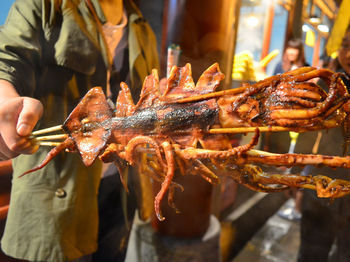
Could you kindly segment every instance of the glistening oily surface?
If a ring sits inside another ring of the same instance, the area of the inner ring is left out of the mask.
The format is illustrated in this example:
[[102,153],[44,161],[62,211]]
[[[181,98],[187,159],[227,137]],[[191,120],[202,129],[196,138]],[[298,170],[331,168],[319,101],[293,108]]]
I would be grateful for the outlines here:
[[[219,176],[227,176],[253,190],[267,192],[278,192],[291,186],[296,187],[314,189],[320,197],[336,198],[350,193],[350,185],[348,181],[332,179],[324,176],[302,176],[291,174],[269,174],[253,164],[261,164],[273,166],[317,165],[350,168],[350,157],[295,154],[276,154],[253,149],[258,141],[260,132],[273,131],[288,131],[303,132],[337,127],[341,125],[348,126],[349,118],[349,95],[338,73],[325,69],[317,69],[310,67],[303,67],[287,73],[270,77],[252,85],[246,84],[240,88],[215,92],[224,76],[220,71],[218,64],[214,64],[206,70],[195,84],[192,78],[191,67],[188,63],[185,67],[173,67],[165,87],[160,86],[156,69],[145,79],[138,104],[133,103],[128,85],[122,83],[114,112],[109,106],[100,88],[92,88],[65,121],[64,129],[69,135],[64,145],[53,149],[55,153],[50,155],[35,170],[44,166],[61,150],[66,148],[77,149],[86,165],[90,165],[97,156],[104,162],[114,162],[122,173],[128,164],[137,166],[140,174],[149,176],[163,185],[155,198],[155,212],[160,220],[164,219],[161,213],[160,204],[167,191],[169,205],[175,208],[173,194],[175,189],[183,190],[182,186],[172,181],[176,170],[183,174],[197,175],[214,184],[219,183]],[[256,132],[251,141],[244,145],[238,145],[236,133]],[[319,86],[309,81],[316,78],[322,78],[327,84],[330,91],[326,92]]]

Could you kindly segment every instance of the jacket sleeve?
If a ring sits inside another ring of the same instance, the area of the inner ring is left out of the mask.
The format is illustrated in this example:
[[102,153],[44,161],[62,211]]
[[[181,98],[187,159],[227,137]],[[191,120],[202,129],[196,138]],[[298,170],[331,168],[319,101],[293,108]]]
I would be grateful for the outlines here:
[[4,79],[12,83],[15,87],[18,93],[22,96],[32,96],[35,86],[35,73],[41,73],[37,71],[40,64],[42,54],[41,45],[42,39],[41,35],[43,34],[42,25],[41,12],[42,4],[41,0],[17,0],[11,8],[5,23],[0,29],[0,79]]

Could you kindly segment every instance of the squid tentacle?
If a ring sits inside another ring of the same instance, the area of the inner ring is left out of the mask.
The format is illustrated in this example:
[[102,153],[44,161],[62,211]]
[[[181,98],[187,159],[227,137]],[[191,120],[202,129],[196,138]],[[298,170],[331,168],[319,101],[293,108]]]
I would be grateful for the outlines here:
[[322,114],[323,113],[332,106],[337,97],[338,89],[336,88],[337,86],[337,81],[340,76],[339,74],[333,74],[332,77],[332,83],[330,87],[330,90],[327,97],[324,102],[321,103],[316,107],[312,109],[304,110],[306,109],[282,109],[271,112],[271,118],[274,119],[278,119],[282,118],[286,119],[293,119],[312,118]]
[[181,149],[175,145],[174,149],[178,156],[186,160],[201,159],[224,159],[235,156],[239,156],[244,154],[255,146],[258,142],[260,132],[258,128],[256,128],[255,133],[250,142],[247,144],[235,147],[231,149],[225,150],[215,150],[205,149],[189,148]]
[[337,179],[333,179],[322,175],[312,176],[311,175],[303,176],[299,174],[268,174],[264,172],[258,167],[250,165],[246,165],[238,171],[243,175],[236,176],[232,176],[233,179],[237,180],[248,188],[258,191],[267,192],[278,192],[290,187],[295,187],[316,190],[318,197],[329,198],[338,198],[350,194],[350,182],[345,180]]
[[[161,183],[163,182],[165,176],[161,176],[158,174],[162,174],[163,170],[160,170],[158,166],[157,168],[156,165],[153,161],[149,161],[151,162],[147,162],[148,164],[142,166],[142,169],[140,170],[140,174],[144,174],[144,175],[148,176],[158,182]],[[175,189],[176,188],[180,190],[182,192],[184,191],[184,187],[180,184],[173,181],[172,180],[170,187]]]
[[50,161],[62,151],[66,149],[73,149],[74,145],[75,145],[73,139],[72,139],[69,137],[63,142],[59,145],[51,150],[47,155],[45,159],[37,166],[25,172],[18,177],[23,177],[23,176],[38,170],[42,168],[47,165]]
[[163,160],[159,145],[158,144],[154,139],[148,136],[136,136],[130,140],[125,148],[125,156],[124,158],[132,165],[135,163],[134,158],[134,154],[136,147],[142,144],[148,144],[153,146],[155,150],[158,159],[163,167],[167,166],[166,165]]
[[173,151],[171,144],[166,141],[161,144],[161,145],[164,151],[165,156],[167,163],[167,173],[165,178],[163,182],[162,183],[160,191],[158,193],[155,198],[154,202],[155,206],[155,210],[157,218],[161,221],[165,220],[161,212],[160,205],[160,204],[172,181],[174,175],[175,169],[175,165]]

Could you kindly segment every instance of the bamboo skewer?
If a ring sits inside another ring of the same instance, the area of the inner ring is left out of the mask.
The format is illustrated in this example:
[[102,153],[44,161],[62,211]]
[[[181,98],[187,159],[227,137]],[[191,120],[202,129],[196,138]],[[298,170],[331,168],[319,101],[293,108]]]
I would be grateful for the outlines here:
[[[235,133],[244,133],[255,132],[256,128],[258,128],[260,132],[276,132],[291,131],[295,131],[295,129],[287,127],[273,126],[264,126],[262,127],[246,127],[224,128],[213,128],[208,130],[209,133],[214,134]],[[68,135],[64,134],[52,135],[35,137],[35,135],[39,134],[43,134],[49,131],[42,132],[40,132],[45,130],[39,130],[34,132],[33,132],[31,136],[32,138],[38,141],[62,139],[66,139]],[[58,130],[60,129],[56,129],[54,130]]]
[[37,144],[41,146],[48,146],[55,147],[61,144],[63,142],[55,142],[43,141],[39,141]]
[[273,153],[265,151],[255,149],[251,149],[245,153],[248,155],[253,156],[278,156],[283,155],[278,153]]
[[[233,134],[246,133],[255,132],[256,128],[259,128],[259,132],[276,132],[289,131],[293,131],[293,128],[274,126],[267,126],[263,127],[247,127],[225,128],[217,128],[209,129],[207,133],[214,134],[229,134],[229,133]],[[61,142],[55,142],[51,140],[64,140],[69,136],[66,134],[60,134],[40,136],[35,136],[37,135],[44,134],[55,131],[62,130],[62,126],[56,126],[54,127],[48,128],[32,132],[32,135],[29,137],[37,144],[43,146],[56,146]]]
[[293,131],[296,129],[286,127],[274,126],[264,126],[262,127],[247,127],[227,128],[217,128],[209,129],[209,133],[214,134],[234,133],[244,133],[255,132],[256,128],[258,128],[260,132],[278,132],[289,131]]
[[33,140],[38,141],[54,140],[62,139],[66,139],[67,137],[67,135],[65,134],[59,134],[55,135],[42,136],[38,137],[33,137]]
[[[62,125],[57,125],[59,126],[55,126],[39,130],[32,132],[30,137],[36,145],[45,146],[56,146],[60,144],[60,142],[55,142],[52,140],[64,140],[69,136],[66,134],[59,134],[39,136],[38,135],[46,134],[52,132],[59,131],[63,131]],[[234,134],[255,132],[257,128],[258,128],[260,132],[276,132],[291,131],[295,131],[295,129],[287,127],[275,126],[262,126],[262,127],[245,127],[223,128],[213,128],[208,130],[208,133],[213,134]],[[302,132],[302,130],[298,129],[299,132]],[[220,91],[225,92],[227,91]]]
[[316,140],[312,149],[312,153],[315,154],[317,154],[320,143],[322,137],[322,133],[320,130],[317,135],[317,136]]
[[58,131],[62,131],[63,129],[62,130],[62,125],[57,125],[59,126],[55,126],[39,130],[32,132],[32,134],[30,135],[35,136],[48,133]]
[[215,93],[211,93],[200,95],[190,97],[177,100],[176,99],[176,103],[182,103],[191,102],[213,98],[225,95],[233,95],[241,93],[245,90],[246,90],[247,87],[240,87],[238,88],[232,89],[214,92]]
[[[39,130],[32,132],[28,139],[31,139],[36,145],[43,146],[53,146],[53,147],[57,146],[62,143],[60,142],[55,142],[51,140],[63,140],[67,138],[67,134],[44,135],[42,134],[47,134],[53,132],[59,131],[63,131],[62,126],[63,125],[57,125],[59,126],[55,126]],[[43,136],[37,136],[39,135],[43,135]]]

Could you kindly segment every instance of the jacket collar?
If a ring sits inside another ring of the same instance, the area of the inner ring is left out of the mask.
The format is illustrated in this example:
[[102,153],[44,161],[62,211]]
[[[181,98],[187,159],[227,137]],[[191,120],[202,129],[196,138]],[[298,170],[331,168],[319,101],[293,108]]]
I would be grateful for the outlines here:
[[[141,24],[146,21],[145,20],[142,15],[140,11],[132,0],[124,0],[123,3],[124,3],[124,7],[127,13],[128,17],[129,39],[130,39],[130,35],[133,35],[133,27],[132,25],[141,23]],[[91,2],[98,18],[100,20],[101,24],[103,24],[107,21],[103,11],[99,3],[99,0],[91,0]],[[131,43],[134,51],[134,56],[130,57],[130,65],[131,67],[134,63],[136,58],[140,53],[140,47],[136,37]],[[108,51],[107,48],[106,43],[101,44],[101,40],[100,42],[104,59],[107,67],[109,67]],[[88,6],[86,10],[89,10]],[[92,19],[94,19],[92,15],[91,14]],[[99,31],[97,27],[96,29]],[[101,34],[101,32],[98,33]]]
[[[129,17],[133,15],[135,15],[139,18],[141,18],[143,19],[142,13],[140,11],[137,7],[135,3],[131,0],[125,0],[123,1],[124,7]],[[99,0],[91,0],[92,3],[98,17],[101,23],[103,24],[107,22],[106,18],[101,7],[99,3]]]

